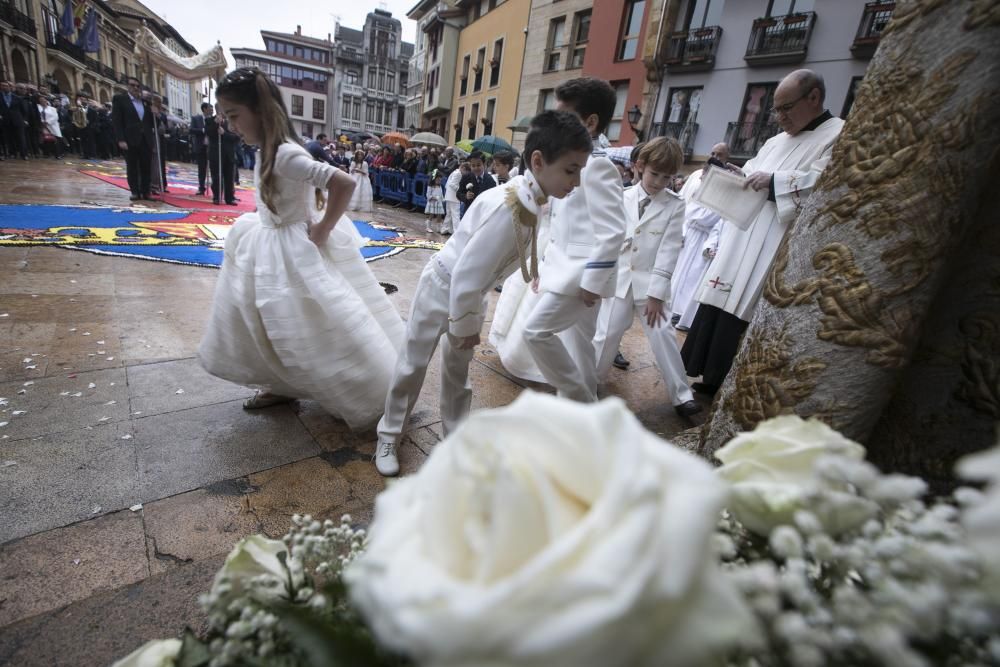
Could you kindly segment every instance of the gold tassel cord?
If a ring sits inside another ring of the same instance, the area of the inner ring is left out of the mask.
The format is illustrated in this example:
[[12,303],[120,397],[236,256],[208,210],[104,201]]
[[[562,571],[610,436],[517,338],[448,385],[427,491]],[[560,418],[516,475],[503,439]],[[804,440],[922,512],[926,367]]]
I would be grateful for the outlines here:
[[[512,221],[521,273],[525,283],[530,282],[538,277],[537,240],[537,216],[529,211],[519,199],[516,186],[508,187],[505,199],[505,203],[512,213]],[[522,236],[521,227],[522,225],[530,228],[530,245],[531,249],[530,270],[525,255],[527,248]]]

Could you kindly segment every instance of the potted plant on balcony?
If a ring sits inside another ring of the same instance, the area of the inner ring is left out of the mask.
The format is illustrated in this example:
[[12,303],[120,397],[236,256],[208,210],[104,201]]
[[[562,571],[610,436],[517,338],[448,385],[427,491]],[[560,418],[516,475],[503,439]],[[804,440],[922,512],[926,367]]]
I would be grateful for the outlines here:
[[482,73],[483,69],[482,65],[478,64],[472,66],[473,71],[477,74]]
[[491,68],[495,68],[499,66],[500,65],[500,61],[498,58],[494,57],[489,60],[489,64]]
[[699,39],[704,39],[710,37],[714,34],[714,30],[711,28],[703,28],[693,32],[693,36]]
[[784,19],[784,23],[786,26],[805,22],[808,18],[808,15],[805,13],[796,13],[787,15]]
[[453,124],[453,129],[458,130],[462,129],[461,128],[461,123],[457,122]]
[[475,118],[471,118],[467,120],[467,124],[470,128],[474,128],[475,127],[477,122]]
[[767,28],[777,25],[777,20],[772,17],[762,17],[755,20],[753,26],[754,29]]

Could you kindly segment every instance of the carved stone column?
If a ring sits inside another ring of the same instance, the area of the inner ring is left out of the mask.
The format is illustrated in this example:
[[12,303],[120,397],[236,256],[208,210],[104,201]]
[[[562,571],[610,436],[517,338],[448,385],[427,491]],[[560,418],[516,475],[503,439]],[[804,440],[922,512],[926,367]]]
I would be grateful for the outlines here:
[[703,431],[701,453],[710,454],[733,435],[775,415],[790,413],[820,417],[850,437],[869,445],[870,458],[881,466],[946,479],[956,456],[994,443],[994,425],[1000,418],[1000,128],[1000,5],[992,0],[901,0],[860,88],[853,109],[815,193],[785,237],[735,363]]

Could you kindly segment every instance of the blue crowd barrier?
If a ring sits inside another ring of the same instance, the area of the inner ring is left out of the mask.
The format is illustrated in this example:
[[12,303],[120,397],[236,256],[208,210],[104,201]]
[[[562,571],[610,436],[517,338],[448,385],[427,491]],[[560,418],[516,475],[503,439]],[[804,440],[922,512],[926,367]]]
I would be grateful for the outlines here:
[[389,170],[383,170],[379,172],[380,193],[383,200],[393,201],[404,204],[408,204],[410,199],[409,176],[404,172]]
[[410,186],[409,188],[411,199],[410,198],[411,207],[418,207],[422,210],[427,205],[427,191],[429,180],[428,174],[415,174],[410,180]]

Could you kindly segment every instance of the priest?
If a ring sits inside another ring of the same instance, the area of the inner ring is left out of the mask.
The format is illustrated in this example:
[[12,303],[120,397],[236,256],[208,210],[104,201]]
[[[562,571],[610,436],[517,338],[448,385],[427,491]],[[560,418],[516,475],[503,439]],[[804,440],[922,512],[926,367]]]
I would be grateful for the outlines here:
[[825,85],[821,75],[802,68],[787,75],[775,89],[772,111],[783,131],[765,143],[757,155],[744,165],[743,172],[747,177],[744,187],[768,191],[768,202],[745,231],[723,220],[718,252],[704,275],[697,298],[698,308],[682,350],[686,371],[690,377],[702,376],[702,381],[691,385],[695,391],[712,394],[718,390],[729,371],[785,232],[803,207],[831,156],[833,145],[844,123],[824,108]]

